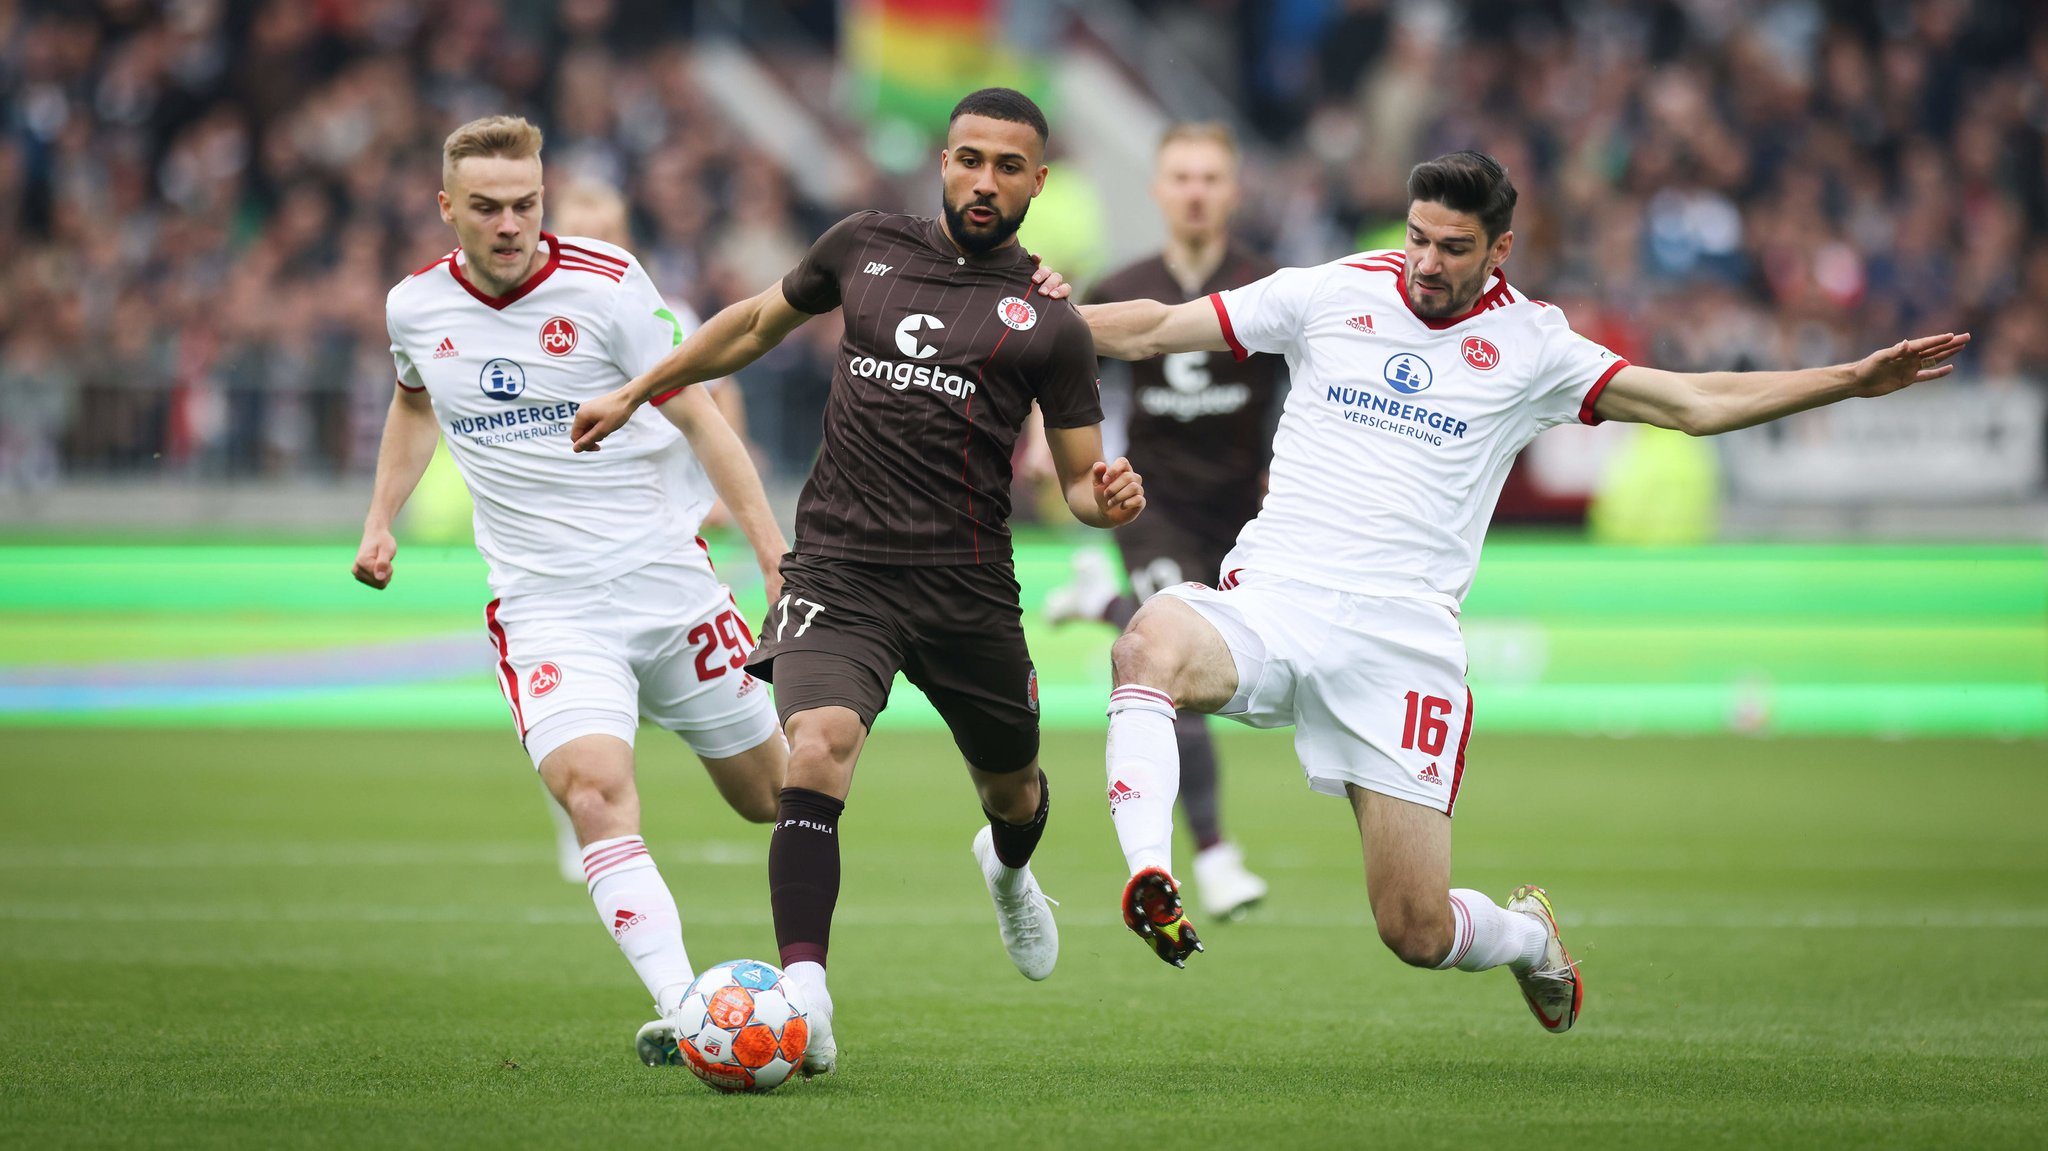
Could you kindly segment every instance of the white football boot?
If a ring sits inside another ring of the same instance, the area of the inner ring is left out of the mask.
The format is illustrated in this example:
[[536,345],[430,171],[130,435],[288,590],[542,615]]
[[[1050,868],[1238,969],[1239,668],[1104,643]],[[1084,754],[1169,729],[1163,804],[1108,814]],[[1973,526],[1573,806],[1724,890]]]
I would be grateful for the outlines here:
[[1240,919],[1248,909],[1264,898],[1268,890],[1266,882],[1245,867],[1241,851],[1235,844],[1224,841],[1198,853],[1193,862],[1195,884],[1206,916],[1212,920]]
[[656,1019],[642,1026],[636,1036],[636,1051],[641,1061],[648,1066],[682,1066],[683,1062],[675,1035],[675,1028],[668,1019]]
[[1516,977],[1529,1008],[1543,1027],[1551,1033],[1563,1033],[1572,1027],[1582,1008],[1584,988],[1583,978],[1561,942],[1552,905],[1545,890],[1532,884],[1517,888],[1506,905],[1507,910],[1529,915],[1543,926],[1548,936],[1542,959],[1527,972],[1516,972]]
[[1040,889],[1028,866],[1016,872],[1004,866],[994,851],[992,827],[984,825],[973,840],[973,851],[995,906],[1002,941],[1018,970],[1032,981],[1043,980],[1051,974],[1058,958],[1058,933],[1049,904],[1054,903]]
[[1069,582],[1049,592],[1044,600],[1043,613],[1048,622],[1058,625],[1080,621],[1101,621],[1104,612],[1119,592],[1119,585],[1109,559],[1099,551],[1087,549],[1077,552],[1073,558]]
[[800,981],[793,978],[789,980],[796,991],[805,1013],[808,1036],[806,1048],[799,1071],[805,1079],[835,1072],[837,1064],[837,1048],[832,1024],[833,1004],[829,991],[822,979]]

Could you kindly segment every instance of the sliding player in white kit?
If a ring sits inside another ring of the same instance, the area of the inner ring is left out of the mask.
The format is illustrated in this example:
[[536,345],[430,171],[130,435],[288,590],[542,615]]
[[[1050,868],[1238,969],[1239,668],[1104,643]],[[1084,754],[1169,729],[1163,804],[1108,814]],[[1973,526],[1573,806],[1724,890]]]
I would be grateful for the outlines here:
[[1290,270],[1180,306],[1138,301],[1084,308],[1100,354],[1125,359],[1202,349],[1285,354],[1292,384],[1274,444],[1269,496],[1226,561],[1220,589],[1188,583],[1153,596],[1114,645],[1107,758],[1112,817],[1132,874],[1123,898],[1126,923],[1176,967],[1201,946],[1184,916],[1169,856],[1177,767],[1173,723],[1178,709],[1215,713],[1258,727],[1294,725],[1296,749],[1312,790],[1350,798],[1363,844],[1370,904],[1382,941],[1410,965],[1473,971],[1508,965],[1538,1021],[1552,1033],[1570,1029],[1583,1003],[1583,981],[1561,943],[1548,895],[1536,886],[1518,888],[1504,909],[1479,891],[1449,888],[1452,814],[1473,717],[1457,613],[1472,580],[1488,521],[1513,458],[1542,429],[1569,421],[1628,420],[1708,436],[1852,397],[1876,396],[1946,375],[1970,336],[1946,334],[1902,342],[1853,364],[1786,372],[1680,374],[1634,366],[1572,332],[1560,311],[1513,289],[1498,269],[1512,250],[1515,191],[1503,167],[1483,153],[1459,152],[1417,166],[1410,175],[1407,249],[1358,254],[1319,267]]
[[[695,533],[717,490],[752,543],[774,599],[785,545],[746,453],[701,388],[686,388],[656,400],[594,456],[571,453],[567,433],[577,407],[661,362],[694,323],[668,308],[631,254],[610,244],[542,232],[541,132],[522,118],[492,117],[457,128],[444,145],[441,215],[455,229],[460,246],[391,289],[386,317],[399,379],[380,448],[375,486],[353,575],[374,588],[389,584],[396,546],[389,528],[443,435],[474,499],[476,538],[496,597],[485,612],[500,683],[520,738],[550,792],[568,811],[582,844],[585,875],[598,915],[666,1016],[694,977],[674,900],[640,836],[633,745],[641,717],[680,735],[697,752],[725,800],[752,822],[772,820],[788,754],[767,691],[742,668],[754,642]],[[658,1020],[643,1028],[637,1043],[643,1061],[666,1062],[673,1043]]]

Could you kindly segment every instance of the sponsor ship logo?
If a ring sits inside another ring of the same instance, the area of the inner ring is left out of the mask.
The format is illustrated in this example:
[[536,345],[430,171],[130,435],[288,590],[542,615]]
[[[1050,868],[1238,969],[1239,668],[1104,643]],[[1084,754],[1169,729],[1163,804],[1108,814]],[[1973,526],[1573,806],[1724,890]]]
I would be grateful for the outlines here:
[[847,370],[851,377],[888,382],[893,390],[903,391],[914,385],[956,397],[973,395],[977,389],[975,383],[935,365],[880,360],[873,357],[856,357],[848,361]]
[[480,373],[480,387],[485,395],[494,399],[506,401],[515,399],[523,393],[526,387],[526,379],[523,367],[514,360],[495,357],[484,364]]
[[942,330],[946,325],[932,314],[917,313],[904,317],[895,330],[895,341],[900,353],[914,359],[927,359],[937,354],[937,347],[922,342],[921,332]]
[[877,262],[868,262],[864,269],[864,274],[879,276],[885,275],[892,270],[893,266]]
[[1387,361],[1383,370],[1383,378],[1389,386],[1404,394],[1416,394],[1429,388],[1434,378],[1429,363],[1413,353],[1398,353]]

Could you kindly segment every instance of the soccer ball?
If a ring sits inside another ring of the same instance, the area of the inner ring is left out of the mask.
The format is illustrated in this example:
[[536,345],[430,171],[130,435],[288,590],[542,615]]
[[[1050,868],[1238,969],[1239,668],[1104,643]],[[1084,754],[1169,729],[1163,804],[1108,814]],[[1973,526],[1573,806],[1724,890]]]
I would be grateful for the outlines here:
[[755,960],[734,960],[708,968],[692,982],[674,1016],[675,1036],[682,1061],[701,1081],[719,1092],[767,1092],[782,1083],[801,1064],[808,1042],[808,1022],[800,994],[779,968]]

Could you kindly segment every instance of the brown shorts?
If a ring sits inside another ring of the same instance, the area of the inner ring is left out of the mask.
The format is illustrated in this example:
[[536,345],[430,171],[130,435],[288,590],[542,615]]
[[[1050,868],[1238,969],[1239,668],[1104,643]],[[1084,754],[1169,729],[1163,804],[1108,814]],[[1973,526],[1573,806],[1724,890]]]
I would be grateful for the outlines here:
[[899,671],[924,694],[945,721],[968,764],[998,774],[1021,769],[1036,759],[1039,741],[1038,684],[1022,630],[1018,588],[1011,563],[922,567],[871,564],[792,553],[782,559],[783,595],[770,609],[747,667],[751,673],[774,684],[777,712],[785,723],[797,712],[834,705],[852,709],[870,729]]
[[1219,531],[1213,525],[1192,523],[1193,517],[1185,513],[1179,515],[1154,507],[1128,524],[1116,529],[1114,535],[1136,598],[1141,602],[1161,589],[1189,581],[1216,586],[1224,558],[1234,545],[1237,527]]

